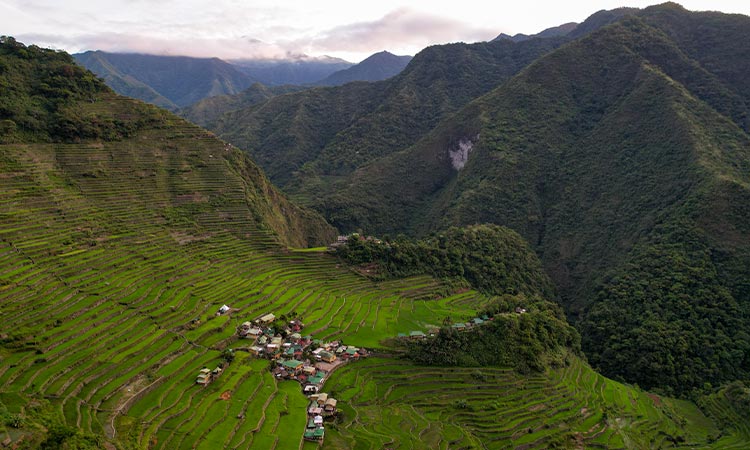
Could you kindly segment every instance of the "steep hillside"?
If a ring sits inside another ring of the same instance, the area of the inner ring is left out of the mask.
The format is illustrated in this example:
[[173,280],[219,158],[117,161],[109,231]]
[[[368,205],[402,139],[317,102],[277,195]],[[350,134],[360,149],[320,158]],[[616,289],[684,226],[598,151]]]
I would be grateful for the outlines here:
[[[571,317],[579,317],[585,351],[593,364],[608,373],[652,388],[657,386],[683,393],[708,381],[714,384],[750,374],[750,326],[745,319],[750,309],[747,280],[750,269],[750,241],[747,204],[750,182],[750,137],[746,131],[747,103],[745,80],[735,76],[747,68],[748,43],[738,37],[750,31],[750,18],[712,13],[690,13],[672,3],[644,10],[639,18],[628,18],[557,50],[529,66],[514,79],[466,107],[411,148],[363,168],[342,182],[334,195],[322,200],[317,207],[344,230],[356,227],[382,232],[424,232],[450,226],[492,221],[515,229],[533,244],[558,287]],[[712,46],[697,45],[691,36],[699,23]]]
[[305,87],[292,85],[276,86],[267,86],[260,83],[255,83],[239,94],[231,95],[225,95],[210,97],[177,111],[178,114],[194,123],[204,126],[215,121],[226,112],[244,109],[263,102],[275,96],[306,89]]
[[232,143],[248,150],[274,181],[296,198],[304,201],[310,193],[329,189],[331,181],[371,161],[414,143],[448,114],[512,76],[533,60],[561,44],[561,39],[540,39],[521,43],[501,42],[470,44],[456,44],[430,47],[419,53],[399,75],[388,80],[374,83],[351,83],[340,87],[308,90],[293,95],[278,97],[260,105],[228,113],[207,126]]
[[104,79],[106,83],[118,93],[145,101],[172,110],[190,105],[204,98],[220,95],[239,93],[251,85],[254,79],[238,70],[233,66],[217,58],[199,58],[137,54],[122,54],[97,51],[91,51],[74,55],[77,62]]
[[[387,447],[420,449],[473,448],[502,449],[514,448],[533,449],[605,448],[612,449],[677,448],[745,449],[750,434],[740,412],[723,391],[705,401],[707,411],[705,415],[691,403],[658,396],[602,377],[574,356],[568,355],[568,365],[547,372],[522,377],[510,370],[498,368],[425,367],[399,360],[373,359],[346,366],[335,372],[326,384],[326,389],[337,394],[345,408],[342,423],[326,435],[326,444],[333,448],[376,448]],[[724,420],[726,424],[735,423],[734,427],[716,426]]]
[[324,86],[336,86],[355,81],[380,81],[394,76],[401,72],[411,60],[412,56],[398,56],[385,51],[374,54],[357,64],[349,68],[336,72],[321,80],[313,84]]

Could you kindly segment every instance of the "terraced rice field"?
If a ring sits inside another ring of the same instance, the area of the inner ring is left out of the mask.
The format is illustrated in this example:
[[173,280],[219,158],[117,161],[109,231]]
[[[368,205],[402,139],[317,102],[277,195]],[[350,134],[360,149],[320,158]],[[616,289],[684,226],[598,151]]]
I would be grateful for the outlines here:
[[[422,448],[426,449],[445,448],[609,448],[740,448],[747,443],[747,428],[724,434],[693,403],[658,397],[602,377],[577,358],[572,356],[568,367],[530,376],[522,376],[506,368],[446,368],[417,366],[405,361],[375,358],[347,365],[334,373],[326,383],[325,389],[340,399],[343,406],[343,422],[327,432],[326,441],[334,448]],[[727,414],[724,403],[717,401],[718,414]]]
[[[40,409],[68,425],[101,437],[101,447],[125,449],[293,449],[318,447],[300,440],[305,424],[305,401],[296,382],[279,383],[269,374],[267,361],[251,359],[242,351],[217,381],[203,388],[193,383],[200,368],[218,365],[223,349],[244,346],[235,336],[235,326],[264,313],[298,313],[306,325],[305,332],[325,340],[340,339],[357,346],[377,348],[383,339],[441,323],[445,317],[471,318],[489,299],[473,291],[447,295],[445,286],[425,276],[376,284],[338,265],[337,260],[317,250],[290,250],[281,246],[268,221],[278,212],[264,210],[262,186],[245,178],[241,154],[198,128],[179,121],[175,126],[148,130],[122,142],[70,145],[0,145],[0,412],[31,417]],[[735,432],[719,431],[715,423],[741,423],[741,419],[718,397],[709,402],[706,416],[691,403],[656,398],[601,377],[574,357],[567,368],[526,377],[501,368],[424,368],[400,360],[374,358],[339,368],[325,388],[341,401],[342,422],[327,428],[325,448],[539,448],[580,446],[610,448],[689,447],[743,448],[750,431],[741,425]],[[0,444],[16,442],[27,430],[0,422]],[[223,303],[234,308],[230,315],[214,316]]]
[[[439,322],[445,315],[470,317],[487,298],[474,292],[443,297],[444,287],[427,276],[376,284],[339,266],[337,260],[320,252],[286,250],[254,212],[250,187],[233,168],[239,153],[187,123],[183,129],[153,130],[130,140],[105,144],[2,146],[0,182],[0,349],[0,397],[7,408],[21,412],[34,399],[49,401],[66,423],[115,443],[130,442],[142,448],[299,448],[305,421],[303,399],[298,386],[278,385],[267,372],[267,362],[251,361],[241,352],[228,371],[206,389],[193,384],[199,368],[217,364],[222,349],[239,345],[233,335],[237,324],[267,312],[279,314],[297,312],[307,325],[305,331],[323,339],[341,339],[358,346],[377,347],[381,339]],[[213,315],[224,302],[238,311],[228,316]],[[0,442],[11,437],[12,429],[0,427]],[[229,391],[232,400],[220,400],[219,394]]]

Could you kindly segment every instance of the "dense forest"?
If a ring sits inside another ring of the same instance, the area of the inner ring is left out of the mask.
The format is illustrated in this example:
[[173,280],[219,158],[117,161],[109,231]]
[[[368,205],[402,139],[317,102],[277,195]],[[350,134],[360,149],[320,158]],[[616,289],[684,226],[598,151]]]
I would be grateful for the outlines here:
[[27,46],[10,37],[0,37],[0,143],[60,141],[79,141],[85,139],[118,139],[130,135],[139,128],[147,124],[155,124],[161,122],[161,113],[153,106],[141,104],[132,107],[138,110],[132,112],[125,119],[111,114],[98,114],[94,116],[87,114],[86,103],[94,103],[100,95],[112,91],[93,74],[77,65],[70,55],[38,47],[33,45]]
[[353,265],[375,264],[375,274],[388,277],[403,277],[420,274],[427,274],[437,277],[467,283],[478,290],[492,294],[512,294],[521,293],[552,298],[554,294],[553,285],[542,269],[539,259],[520,236],[509,228],[495,225],[477,225],[462,228],[453,227],[423,239],[413,239],[400,235],[394,239],[386,237],[382,240],[363,237],[357,234],[350,236],[346,244],[336,249],[336,254]]
[[502,295],[489,307],[479,312],[480,316],[492,318],[483,323],[461,331],[453,327],[451,318],[446,319],[444,325],[434,338],[406,341],[406,357],[420,364],[447,366],[489,366],[512,367],[521,373],[544,370],[549,367],[558,367],[566,363],[569,351],[580,355],[580,334],[568,324],[560,307],[537,296],[520,295]]

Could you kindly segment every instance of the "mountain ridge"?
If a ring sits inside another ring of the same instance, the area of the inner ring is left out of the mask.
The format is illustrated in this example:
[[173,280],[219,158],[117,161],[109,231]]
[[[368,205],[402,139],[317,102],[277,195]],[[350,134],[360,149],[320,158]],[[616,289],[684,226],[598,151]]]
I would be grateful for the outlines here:
[[315,85],[328,86],[334,86],[356,81],[378,81],[386,79],[396,75],[402,71],[408,64],[412,58],[411,56],[397,56],[385,50],[374,54],[357,64],[353,66],[334,73],[323,79],[314,83]]
[[98,75],[115,87],[119,87],[122,94],[142,99],[172,110],[192,104],[203,98],[217,95],[238,93],[250,86],[254,80],[231,65],[217,58],[197,58],[177,56],[166,56],[130,53],[110,53],[99,51],[92,51],[73,55],[78,62]]

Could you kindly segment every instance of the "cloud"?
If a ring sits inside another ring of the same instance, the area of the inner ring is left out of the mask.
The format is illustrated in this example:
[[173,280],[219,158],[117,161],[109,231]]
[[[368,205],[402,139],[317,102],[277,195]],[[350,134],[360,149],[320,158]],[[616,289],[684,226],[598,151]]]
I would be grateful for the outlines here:
[[[430,44],[460,41],[471,42],[493,38],[497,31],[457,20],[408,8],[395,9],[376,20],[358,22],[321,29],[311,22],[305,25],[292,21],[286,23],[269,19],[281,11],[259,8],[238,12],[229,8],[217,9],[208,14],[173,17],[168,21],[158,10],[136,22],[131,15],[122,14],[97,20],[80,11],[65,21],[80,24],[73,28],[49,21],[45,22],[46,27],[24,27],[36,30],[14,35],[19,41],[74,52],[93,50],[234,59],[252,58],[273,59],[286,58],[296,55],[332,55],[355,61],[363,59],[376,51],[385,50],[403,54],[413,54]],[[138,2],[141,0],[118,0],[122,2]]]
[[15,36],[18,40],[27,44],[33,43],[40,46],[66,50],[72,53],[90,50],[101,50],[110,52],[129,53],[142,53],[162,55],[203,57],[218,57],[226,59],[254,58],[267,59],[286,58],[290,52],[288,49],[250,37],[230,38],[212,38],[198,37],[187,39],[119,33],[111,32],[80,35],[26,34]]
[[420,49],[433,43],[443,43],[460,41],[473,42],[491,39],[497,34],[497,30],[477,26],[456,20],[407,8],[399,8],[374,21],[355,23],[337,27],[320,33],[310,38],[307,44],[297,41],[298,45],[308,48],[312,51],[329,52],[343,51],[354,52],[368,52],[385,49]]

